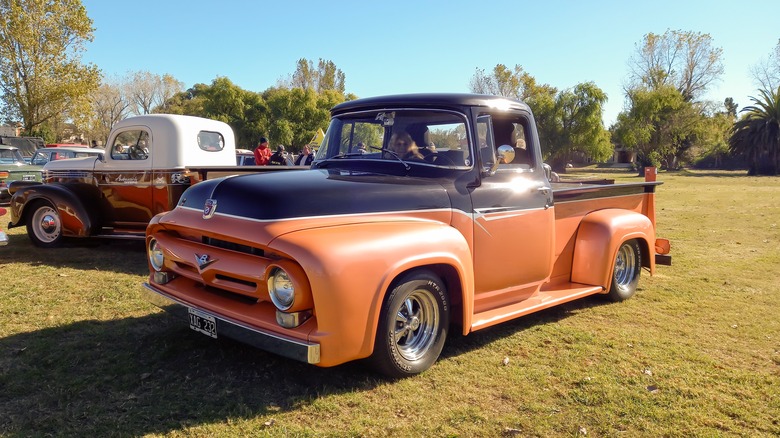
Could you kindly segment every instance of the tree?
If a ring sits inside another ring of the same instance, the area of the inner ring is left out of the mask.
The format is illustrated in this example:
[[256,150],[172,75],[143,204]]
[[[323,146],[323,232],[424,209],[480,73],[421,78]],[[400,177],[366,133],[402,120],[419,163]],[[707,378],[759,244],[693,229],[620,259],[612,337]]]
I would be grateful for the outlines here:
[[516,64],[512,70],[502,64],[498,64],[494,67],[491,75],[487,75],[484,69],[477,68],[475,73],[470,80],[470,90],[474,93],[502,96],[520,100],[527,101],[540,94],[555,94],[558,90],[548,85],[541,85],[537,84],[536,79],[525,71],[522,66]]
[[217,77],[210,85],[198,84],[186,91],[178,93],[164,103],[159,109],[165,112],[176,114],[184,114],[211,118],[228,123],[234,131],[238,147],[254,148],[260,136],[269,137],[271,144],[284,144],[292,151],[297,151],[312,138],[318,129],[326,129],[330,118],[330,109],[337,104],[356,97],[333,90],[327,90],[318,94],[312,89],[294,88],[270,88],[261,94],[241,89],[225,77]]
[[673,169],[689,159],[686,155],[691,148],[696,145],[702,134],[704,118],[698,105],[685,100],[681,92],[671,85],[664,85],[654,89],[642,87],[629,91],[630,108],[618,115],[617,121],[613,128],[613,137],[616,143],[630,150],[636,150],[640,169],[646,166],[662,166]]
[[540,134],[540,138],[547,138],[544,143],[545,155],[551,162],[552,167],[562,171],[574,152],[580,152],[596,161],[604,161],[612,155],[613,149],[608,131],[604,128],[602,119],[603,105],[607,100],[606,94],[593,83],[589,82],[576,85],[573,89],[561,91],[556,98],[554,107],[555,123],[545,123],[545,134]]
[[470,82],[470,88],[472,92],[483,94],[499,95],[524,101],[532,107],[537,125],[544,158],[550,160],[555,169],[563,171],[566,163],[574,152],[580,152],[597,161],[608,159],[613,149],[602,121],[603,105],[607,100],[607,95],[592,82],[580,84],[571,89],[559,92],[556,88],[546,84],[540,84],[518,64],[511,70],[501,63],[494,67],[492,75],[487,75],[483,69],[477,69]]
[[269,137],[273,143],[279,143],[287,145],[290,151],[297,151],[307,144],[319,129],[326,129],[330,118],[330,109],[337,104],[345,101],[347,97],[335,90],[331,90],[321,93],[316,93],[311,89],[294,88],[290,90],[282,88],[270,89],[263,93],[263,97],[268,107],[268,121],[267,126]]
[[320,93],[329,90],[339,91],[343,94],[345,90],[345,74],[331,61],[320,58],[316,70],[313,61],[302,58],[297,61],[296,71],[292,74],[292,78],[284,88],[300,88],[314,91]]
[[99,70],[94,65],[82,65],[81,58],[85,42],[92,40],[92,22],[80,0],[0,0],[0,75],[0,88],[7,119],[22,119],[26,133],[32,133],[38,126],[63,115],[74,115],[84,109],[85,97],[99,85]]
[[721,58],[723,52],[721,48],[713,47],[713,41],[709,34],[687,31],[667,31],[662,35],[651,33],[645,35],[643,45],[638,47],[636,52],[629,62],[630,70],[629,89],[635,89],[644,86],[654,91],[668,85],[674,86],[687,102],[694,101],[707,92],[708,86],[719,79],[724,70]]
[[750,164],[748,175],[766,174],[771,175],[777,175],[780,170],[780,85],[775,91],[759,90],[761,98],[750,97],[753,105],[746,107],[741,111],[745,115],[733,125],[729,140],[730,152],[745,157]]
[[777,44],[768,57],[760,61],[756,65],[752,67],[751,72],[756,83],[761,90],[773,90],[780,86],[780,38]]
[[175,79],[172,75],[166,74],[162,76],[145,71],[138,71],[133,74],[127,84],[127,94],[132,103],[132,113],[138,115],[149,114],[177,93],[183,90],[184,86],[183,83]]
[[91,116],[85,118],[81,124],[89,137],[97,141],[106,142],[111,129],[115,124],[129,115],[131,103],[125,92],[125,85],[119,80],[105,81],[94,91],[90,95],[90,100],[92,105]]

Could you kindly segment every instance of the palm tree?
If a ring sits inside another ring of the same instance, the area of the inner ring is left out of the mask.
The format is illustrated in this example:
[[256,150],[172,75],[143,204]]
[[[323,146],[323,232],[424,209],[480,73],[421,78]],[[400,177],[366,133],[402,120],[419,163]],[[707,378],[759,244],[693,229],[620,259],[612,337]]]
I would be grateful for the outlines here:
[[744,108],[741,112],[746,114],[732,126],[729,141],[729,148],[732,153],[743,156],[750,164],[748,175],[760,174],[777,175],[780,169],[780,87],[775,91],[759,90],[763,99],[751,98],[754,104]]

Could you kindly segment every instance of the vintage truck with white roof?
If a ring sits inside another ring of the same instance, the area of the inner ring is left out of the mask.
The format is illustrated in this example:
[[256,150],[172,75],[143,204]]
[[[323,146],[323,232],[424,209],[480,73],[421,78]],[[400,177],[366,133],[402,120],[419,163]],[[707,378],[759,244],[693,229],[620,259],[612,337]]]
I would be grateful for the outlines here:
[[113,127],[102,155],[48,162],[43,169],[42,183],[14,181],[9,187],[11,220],[9,228],[26,225],[28,234],[33,243],[41,247],[57,247],[68,237],[100,237],[144,240],[147,225],[153,216],[173,208],[186,188],[195,183],[211,177],[229,175],[241,172],[258,172],[261,168],[237,168],[234,132],[226,123],[203,118],[178,115],[154,114],[128,118],[119,122]]
[[397,378],[428,370],[438,358],[451,328],[465,334],[585,296],[600,294],[618,302],[634,295],[642,268],[653,274],[657,264],[671,264],[668,241],[655,236],[655,190],[661,182],[615,183],[551,182],[550,166],[545,166],[532,112],[525,103],[500,97],[464,94],[416,94],[359,99],[333,107],[331,122],[311,169],[300,172],[245,175],[202,182],[186,190],[175,210],[155,216],[147,229],[147,249],[150,274],[143,290],[148,301],[183,318],[191,329],[214,338],[229,337],[289,358],[325,367],[365,358],[380,372]]

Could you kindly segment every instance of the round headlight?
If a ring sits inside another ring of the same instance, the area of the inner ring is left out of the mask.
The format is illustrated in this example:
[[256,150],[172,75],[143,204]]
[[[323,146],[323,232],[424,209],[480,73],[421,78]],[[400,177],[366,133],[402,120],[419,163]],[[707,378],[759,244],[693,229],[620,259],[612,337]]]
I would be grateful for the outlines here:
[[164,260],[164,254],[161,247],[156,239],[152,238],[149,242],[148,247],[148,254],[149,260],[151,265],[154,270],[159,272],[163,268]]
[[280,268],[275,268],[272,272],[268,280],[268,288],[271,299],[275,306],[280,310],[285,311],[291,307],[295,298],[295,292],[293,284],[287,272]]

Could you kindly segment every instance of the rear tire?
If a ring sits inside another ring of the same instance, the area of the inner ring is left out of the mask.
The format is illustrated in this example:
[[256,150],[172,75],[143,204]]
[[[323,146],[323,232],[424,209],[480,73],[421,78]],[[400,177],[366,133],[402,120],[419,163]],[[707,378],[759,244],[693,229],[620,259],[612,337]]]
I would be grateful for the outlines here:
[[423,372],[432,366],[438,358],[445,342],[449,323],[449,300],[443,282],[435,275],[428,271],[415,271],[407,274],[399,280],[398,284],[386,298],[381,311],[371,363],[377,371],[394,378],[410,376]]
[[35,203],[32,207],[32,211],[28,214],[26,227],[28,235],[34,245],[43,248],[50,248],[59,247],[62,243],[63,239],[62,232],[62,222],[57,210],[50,203],[43,201]]
[[623,301],[631,297],[635,294],[641,273],[642,261],[641,249],[637,240],[631,240],[623,242],[618,250],[613,267],[613,271],[610,288],[607,296],[611,300],[616,302]]

